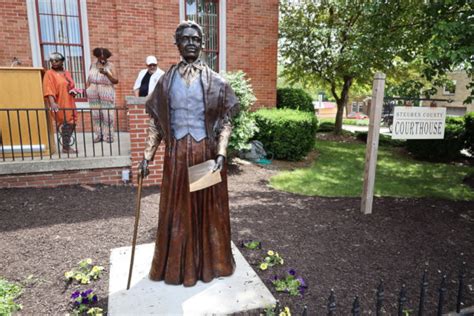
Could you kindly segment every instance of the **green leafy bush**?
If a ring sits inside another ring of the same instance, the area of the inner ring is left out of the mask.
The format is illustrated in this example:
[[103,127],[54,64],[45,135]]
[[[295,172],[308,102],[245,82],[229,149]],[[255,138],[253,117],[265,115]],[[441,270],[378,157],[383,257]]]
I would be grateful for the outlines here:
[[[379,137],[379,145],[381,146],[394,147],[402,147],[405,145],[405,141],[403,140],[392,139],[391,136],[380,134]],[[355,135],[357,139],[365,143],[367,143],[368,133],[369,132],[356,132]]]
[[225,74],[225,78],[235,92],[240,104],[240,113],[232,119],[233,129],[229,143],[229,153],[231,154],[241,150],[250,148],[249,141],[258,129],[254,119],[250,112],[251,106],[255,103],[256,99],[251,85],[247,79],[245,79],[245,73],[241,71],[236,72],[230,72]]
[[466,148],[472,156],[473,154],[474,156],[474,112],[470,112],[466,114],[464,118],[465,122],[465,144]]
[[307,92],[302,89],[296,88],[278,88],[277,91],[277,108],[281,109],[286,108],[292,109],[314,113],[314,108],[311,96]]
[[273,154],[274,158],[293,161],[300,160],[306,156],[310,150],[314,148],[315,140],[315,136],[317,129],[317,120],[314,114],[290,109],[261,109],[254,113],[255,118],[259,131],[255,134],[254,138],[262,142],[266,151]]
[[10,315],[19,310],[23,307],[21,305],[16,303],[15,299],[19,297],[22,292],[22,287],[15,283],[10,282],[0,277],[0,315]]
[[461,156],[460,152],[464,146],[465,141],[464,118],[453,118],[447,117],[444,138],[444,139],[413,140],[406,140],[406,149],[417,159],[438,162],[446,162],[454,160]]

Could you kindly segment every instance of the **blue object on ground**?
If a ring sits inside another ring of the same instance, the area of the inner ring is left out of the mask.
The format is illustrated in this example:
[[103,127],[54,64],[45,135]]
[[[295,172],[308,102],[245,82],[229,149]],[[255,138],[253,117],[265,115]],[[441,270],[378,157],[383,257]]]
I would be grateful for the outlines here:
[[256,163],[260,164],[265,165],[271,164],[271,160],[264,158],[259,158],[261,159],[257,159],[256,162]]

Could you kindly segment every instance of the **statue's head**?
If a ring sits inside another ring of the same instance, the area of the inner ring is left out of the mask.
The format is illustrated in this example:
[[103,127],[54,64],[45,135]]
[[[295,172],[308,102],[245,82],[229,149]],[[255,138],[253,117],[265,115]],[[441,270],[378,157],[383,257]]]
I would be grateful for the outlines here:
[[203,36],[202,28],[196,23],[192,21],[184,21],[178,25],[175,34],[175,42],[183,59],[185,59],[188,63],[193,62],[198,59],[202,48],[202,34]]

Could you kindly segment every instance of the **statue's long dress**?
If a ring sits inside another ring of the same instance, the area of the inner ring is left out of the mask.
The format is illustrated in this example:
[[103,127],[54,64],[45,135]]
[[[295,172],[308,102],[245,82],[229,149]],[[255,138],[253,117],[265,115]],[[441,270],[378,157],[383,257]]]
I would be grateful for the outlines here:
[[186,286],[192,286],[199,280],[208,282],[217,277],[231,275],[236,267],[231,251],[231,240],[226,168],[221,171],[222,182],[208,188],[193,192],[189,192],[188,167],[216,157],[215,149],[209,147],[208,137],[197,143],[191,136],[187,135],[179,140],[172,138],[171,149],[165,151],[163,178],[167,180],[162,183],[161,191],[158,230],[154,256],[149,276],[153,280],[163,280],[169,284],[182,284]]

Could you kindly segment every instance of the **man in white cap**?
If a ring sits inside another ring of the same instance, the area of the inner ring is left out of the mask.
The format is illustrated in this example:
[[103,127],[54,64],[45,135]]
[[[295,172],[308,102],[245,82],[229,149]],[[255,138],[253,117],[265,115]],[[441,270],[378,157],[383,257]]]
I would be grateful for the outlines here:
[[159,68],[157,64],[157,58],[154,56],[147,56],[146,61],[147,69],[141,70],[135,82],[133,89],[135,96],[146,97],[147,95],[152,93],[159,79],[165,72]]

